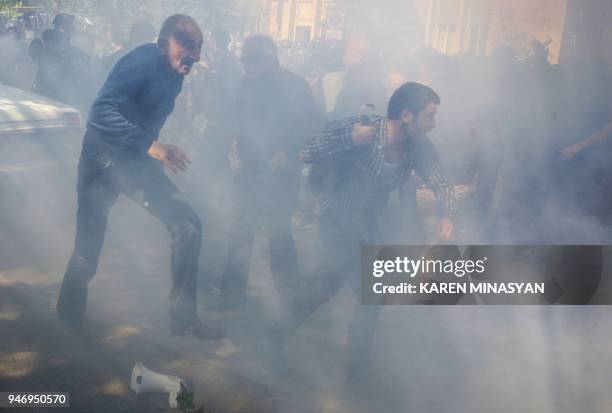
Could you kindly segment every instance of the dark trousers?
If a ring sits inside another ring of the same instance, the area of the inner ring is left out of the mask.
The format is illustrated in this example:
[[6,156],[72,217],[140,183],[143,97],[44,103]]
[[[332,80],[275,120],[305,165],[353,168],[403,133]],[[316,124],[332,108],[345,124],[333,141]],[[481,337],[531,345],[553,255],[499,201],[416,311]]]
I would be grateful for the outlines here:
[[270,254],[270,265],[276,289],[280,297],[281,305],[285,308],[291,295],[298,272],[297,252],[295,242],[291,232],[292,215],[295,207],[297,192],[297,177],[284,178],[280,176],[264,177],[242,173],[234,182],[233,217],[229,240],[229,252],[226,270],[222,283],[221,299],[223,307],[230,308],[243,306],[246,300],[246,290],[255,232],[258,224],[262,224],[268,237]]
[[188,321],[196,316],[198,260],[201,245],[202,229],[199,218],[164,172],[160,164],[147,156],[142,156],[122,163],[110,164],[103,158],[83,151],[79,165],[77,224],[75,246],[62,283],[57,308],[61,315],[78,321],[86,314],[87,284],[95,275],[105,235],[109,211],[121,193],[125,194],[144,208],[164,224],[171,236],[171,267],[172,283],[170,316]]
[[[319,227],[319,233],[320,263],[315,273],[309,277],[304,277],[292,300],[291,310],[287,314],[287,326],[292,334],[301,325],[321,306],[336,296],[345,283],[349,284],[359,300],[361,296],[360,278],[361,252],[361,245],[366,243],[371,238],[366,234],[360,233],[353,224],[343,217],[332,213],[323,213],[320,218]],[[370,354],[374,335],[374,331],[380,312],[380,306],[364,305],[358,304],[355,309],[349,326],[347,346],[347,362],[349,368],[353,368]]]

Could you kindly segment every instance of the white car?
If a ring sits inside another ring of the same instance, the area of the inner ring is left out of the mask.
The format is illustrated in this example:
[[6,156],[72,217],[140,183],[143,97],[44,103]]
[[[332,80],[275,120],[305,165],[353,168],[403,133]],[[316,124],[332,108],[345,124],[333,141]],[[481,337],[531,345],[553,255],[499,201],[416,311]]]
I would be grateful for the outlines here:
[[66,212],[73,210],[77,162],[82,139],[81,117],[79,111],[69,106],[34,93],[0,84],[0,238],[18,235],[23,239],[37,238],[36,232],[52,232],[50,226],[56,226],[68,222],[69,216]]
[[72,129],[80,127],[80,115],[78,110],[64,104],[31,92],[0,84],[0,133],[11,132],[29,132],[44,129],[50,130],[65,129]]
[[0,84],[0,173],[9,172],[14,169],[19,170],[69,159],[71,154],[59,151],[74,151],[81,133],[81,118],[78,110],[64,104],[31,92]]

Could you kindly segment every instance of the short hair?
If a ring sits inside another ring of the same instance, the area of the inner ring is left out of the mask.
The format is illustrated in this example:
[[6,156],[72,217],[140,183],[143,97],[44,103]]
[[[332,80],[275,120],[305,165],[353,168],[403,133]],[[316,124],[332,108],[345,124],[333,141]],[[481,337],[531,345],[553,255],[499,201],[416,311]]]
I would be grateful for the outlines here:
[[272,38],[263,34],[254,34],[245,39],[242,49],[242,61],[246,60],[244,59],[261,61],[270,60],[278,63],[278,57],[277,46]]
[[182,14],[176,14],[167,18],[162,25],[158,37],[158,44],[161,48],[167,46],[168,42],[171,37],[179,41],[180,41],[186,38],[188,33],[193,29],[197,30],[201,37],[201,30],[197,22],[190,16]]
[[74,24],[75,16],[71,14],[65,13],[58,13],[54,18],[52,22],[52,23],[56,29],[61,29],[59,28],[71,26]]
[[387,117],[389,119],[395,120],[400,118],[403,111],[408,110],[414,115],[418,115],[429,103],[440,104],[440,99],[437,93],[429,87],[420,83],[412,82],[407,82],[398,88],[391,97],[388,104]]

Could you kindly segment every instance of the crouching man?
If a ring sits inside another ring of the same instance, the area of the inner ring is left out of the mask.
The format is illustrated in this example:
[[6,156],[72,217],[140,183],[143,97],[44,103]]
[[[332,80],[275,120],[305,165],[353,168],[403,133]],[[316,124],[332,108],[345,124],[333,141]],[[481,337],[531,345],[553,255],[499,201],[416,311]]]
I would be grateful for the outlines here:
[[[438,224],[439,240],[449,240],[453,234],[454,192],[441,170],[437,150],[425,134],[435,126],[435,117],[440,100],[437,94],[427,86],[416,83],[405,83],[389,99],[387,117],[376,116],[369,125],[362,125],[357,117],[331,122],[320,135],[312,139],[300,152],[301,162],[316,164],[329,163],[330,184],[324,186],[321,192],[319,235],[321,261],[315,275],[308,278],[298,289],[292,303],[292,307],[282,322],[274,326],[270,333],[277,344],[282,344],[323,304],[333,298],[345,283],[349,283],[359,297],[360,285],[361,246],[366,244],[385,243],[385,237],[378,234],[377,219],[385,210],[390,194],[404,183],[415,170],[436,194],[440,202],[442,216]],[[357,305],[349,328],[346,377],[350,382],[360,377],[361,364],[370,356],[374,329],[379,312],[380,306]]]
[[197,279],[202,230],[199,218],[164,172],[163,165],[174,173],[185,170],[190,161],[186,154],[177,147],[157,142],[158,134],[174,107],[175,99],[181,90],[183,80],[195,62],[199,61],[203,39],[202,32],[194,19],[185,15],[173,15],[165,21],[160,31],[157,44],[148,44],[138,47],[119,60],[112,70],[90,109],[79,166],[77,187],[78,195],[77,224],[75,246],[62,283],[57,308],[60,317],[66,325],[82,332],[86,310],[88,284],[96,272],[106,230],[108,213],[120,194],[125,194],[144,208],[164,224],[171,236],[171,269],[172,281],[170,317],[171,332],[176,335],[190,335],[203,339],[220,338],[223,334],[219,329],[204,325],[197,315]]

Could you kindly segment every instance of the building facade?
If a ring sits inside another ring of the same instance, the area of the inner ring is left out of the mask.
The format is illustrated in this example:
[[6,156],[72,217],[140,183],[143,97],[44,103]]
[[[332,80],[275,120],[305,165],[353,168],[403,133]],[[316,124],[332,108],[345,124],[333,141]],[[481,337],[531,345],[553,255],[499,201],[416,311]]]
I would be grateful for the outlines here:
[[428,0],[426,6],[426,44],[447,54],[470,52],[481,54],[488,54],[499,45],[509,45],[520,54],[528,52],[531,41],[538,41],[548,46],[550,63],[556,63],[559,59],[568,0]]
[[[424,32],[417,41],[420,45],[434,48],[446,54],[469,52],[480,54],[490,54],[492,50],[501,45],[510,45],[520,55],[529,53],[531,42],[537,41],[547,46],[549,62],[557,63],[563,58],[575,57],[581,54],[591,56],[607,56],[612,61],[609,45],[612,41],[612,0],[404,0],[412,5],[410,12],[418,16],[405,16],[407,21],[415,21],[410,17],[416,17],[423,24],[415,25],[416,29]],[[317,38],[341,38],[347,33],[345,22],[353,9],[357,8],[358,0],[339,2],[328,0],[267,0],[264,12],[264,25],[269,35],[278,40],[305,42]],[[372,10],[381,10],[379,2]],[[360,3],[367,7],[370,3]],[[401,12],[408,9],[397,8]]]
[[265,25],[269,35],[278,40],[290,40],[300,42],[306,42],[324,35],[324,22],[326,18],[327,7],[326,0],[270,0],[266,3],[265,18]]

